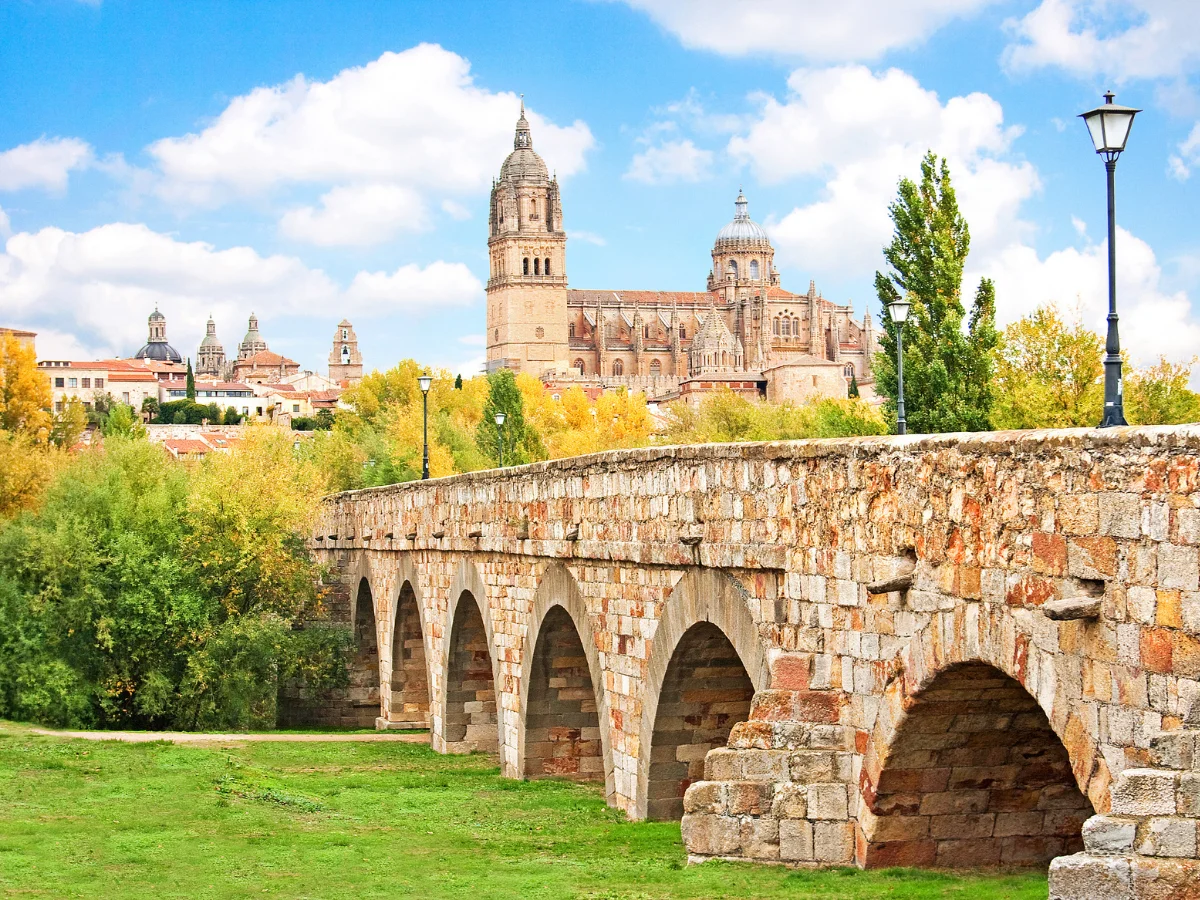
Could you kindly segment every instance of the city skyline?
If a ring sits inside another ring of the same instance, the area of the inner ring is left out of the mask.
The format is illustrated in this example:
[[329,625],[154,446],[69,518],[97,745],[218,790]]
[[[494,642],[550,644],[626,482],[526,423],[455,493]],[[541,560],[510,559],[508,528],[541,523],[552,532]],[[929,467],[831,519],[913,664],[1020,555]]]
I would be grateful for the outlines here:
[[222,5],[164,11],[115,2],[9,6],[0,13],[8,115],[0,130],[0,323],[37,330],[42,358],[129,356],[144,340],[146,318],[157,304],[171,321],[171,341],[193,357],[211,312],[227,348],[253,311],[276,349],[312,370],[324,369],[331,326],[345,317],[355,322],[368,371],[411,356],[470,376],[482,366],[488,191],[508,147],[522,92],[544,156],[562,183],[569,283],[594,288],[694,290],[702,283],[712,241],[740,187],[772,237],[783,279],[877,314],[871,283],[890,232],[886,209],[901,174],[912,178],[927,147],[948,156],[974,241],[965,284],[994,276],[1002,324],[1053,298],[1100,330],[1105,290],[1103,170],[1076,115],[1111,86],[1121,102],[1144,108],[1117,173],[1122,337],[1135,362],[1189,358],[1200,343],[1200,241],[1195,229],[1200,160],[1197,27],[1180,3],[1151,5],[1135,0],[1099,7],[1065,1],[914,3],[900,22],[868,0],[791,16],[795,4],[695,5],[687,18],[668,0],[617,2],[385,9],[298,3],[283,10]]

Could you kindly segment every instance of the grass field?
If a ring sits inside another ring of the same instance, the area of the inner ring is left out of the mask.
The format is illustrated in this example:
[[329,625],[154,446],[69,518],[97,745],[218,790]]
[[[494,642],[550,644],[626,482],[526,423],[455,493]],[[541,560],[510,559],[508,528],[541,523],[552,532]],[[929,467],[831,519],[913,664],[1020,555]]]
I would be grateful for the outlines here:
[[0,725],[0,896],[151,898],[287,897],[292,898],[588,898],[592,900],[679,898],[957,898],[961,900],[1045,900],[1045,874],[961,875],[895,870],[810,872],[767,866],[715,863],[687,867],[677,823],[631,823],[604,805],[598,788],[546,781],[526,783],[502,779],[488,757],[444,757],[413,744],[303,743],[205,747],[84,741],[35,736],[17,726]]

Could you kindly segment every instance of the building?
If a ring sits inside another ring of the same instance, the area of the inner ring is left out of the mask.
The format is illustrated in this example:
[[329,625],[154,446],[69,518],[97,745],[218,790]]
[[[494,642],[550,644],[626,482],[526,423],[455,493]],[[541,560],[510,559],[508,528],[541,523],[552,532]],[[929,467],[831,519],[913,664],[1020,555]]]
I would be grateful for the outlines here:
[[238,360],[246,359],[258,353],[269,349],[265,341],[259,332],[257,316],[252,312],[249,318],[248,330],[238,349]]
[[60,412],[68,399],[78,400],[89,410],[99,403],[122,402],[140,411],[146,398],[160,399],[160,378],[135,360],[105,360],[86,362],[48,360],[39,362],[38,366],[50,380],[55,412]]
[[0,337],[8,335],[13,336],[22,347],[35,347],[36,332],[9,327],[0,326]]
[[651,401],[695,397],[724,385],[777,402],[846,395],[852,375],[865,396],[872,394],[871,360],[878,346],[869,314],[857,321],[852,307],[825,300],[811,281],[806,294],[785,291],[773,260],[774,250],[766,231],[749,217],[747,198],[739,191],[733,217],[716,235],[704,292],[569,289],[565,261],[566,239],[559,186],[536,151],[522,105],[512,150],[492,187],[489,217],[489,279],[487,285],[487,371],[503,368],[534,374],[556,388],[576,384],[644,391]]
[[236,382],[251,383],[277,382],[287,377],[299,374],[301,366],[295,361],[269,350],[261,350],[245,357],[240,356],[234,363],[232,369],[232,380]]
[[166,318],[156,307],[154,311],[148,318],[149,334],[147,343],[134,355],[134,359],[143,359],[182,364],[183,360],[179,352],[168,343],[166,333]]
[[[207,382],[195,381],[195,402],[204,405],[215,402],[223,408],[230,406],[240,408],[245,405],[242,401],[254,397],[254,391],[250,385],[234,382]],[[164,402],[186,399],[187,395],[186,384],[173,383],[163,386],[161,393]]]
[[214,320],[210,314],[206,327],[206,333],[197,350],[195,376],[207,376],[217,380],[223,379],[227,373],[227,368],[225,352],[221,343],[216,334],[216,328]]
[[329,380],[340,385],[349,386],[361,381],[363,374],[362,356],[358,349],[358,342],[351,323],[344,319],[338,324],[329,358]]

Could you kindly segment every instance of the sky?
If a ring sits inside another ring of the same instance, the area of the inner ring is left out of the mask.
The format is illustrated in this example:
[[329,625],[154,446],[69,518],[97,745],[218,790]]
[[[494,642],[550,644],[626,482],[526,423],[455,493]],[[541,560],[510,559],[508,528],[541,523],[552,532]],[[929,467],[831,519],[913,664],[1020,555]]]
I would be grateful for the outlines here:
[[1007,324],[1049,301],[1102,332],[1107,301],[1105,172],[1079,119],[1110,88],[1120,103],[1142,109],[1117,168],[1118,298],[1123,344],[1139,364],[1200,354],[1200,19],[1193,0],[612,0],[420,2],[133,3],[120,0],[0,0],[0,324],[36,330],[40,359],[81,359],[132,355],[146,339],[146,316],[161,308],[173,346],[193,358],[211,313],[227,354],[234,355],[253,311],[270,347],[323,372],[337,323],[346,316],[355,326],[368,370],[409,357],[470,376],[483,367],[488,191],[508,151],[523,93],[536,149],[561,181],[570,286],[618,290],[703,290],[713,241],[744,188],[751,215],[771,233],[783,287],[803,293],[812,279],[825,298],[879,314],[872,284],[892,231],[887,209],[901,177],[917,178],[927,149],[946,157],[972,235],[964,295],[985,275],[996,282],[998,320]]

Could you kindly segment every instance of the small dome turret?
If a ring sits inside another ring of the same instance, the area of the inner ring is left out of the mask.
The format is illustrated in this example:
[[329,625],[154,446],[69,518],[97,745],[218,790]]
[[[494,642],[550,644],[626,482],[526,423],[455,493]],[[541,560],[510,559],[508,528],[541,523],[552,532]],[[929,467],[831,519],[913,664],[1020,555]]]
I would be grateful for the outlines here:
[[503,163],[500,174],[501,180],[520,181],[530,180],[545,181],[549,180],[549,173],[545,162],[532,148],[532,141],[529,123],[526,117],[522,98],[520,113],[516,126],[514,138],[514,148]]
[[769,236],[762,227],[751,219],[748,214],[748,203],[743,193],[740,191],[735,203],[735,217],[718,232],[714,248],[722,250],[755,249],[770,247]]

